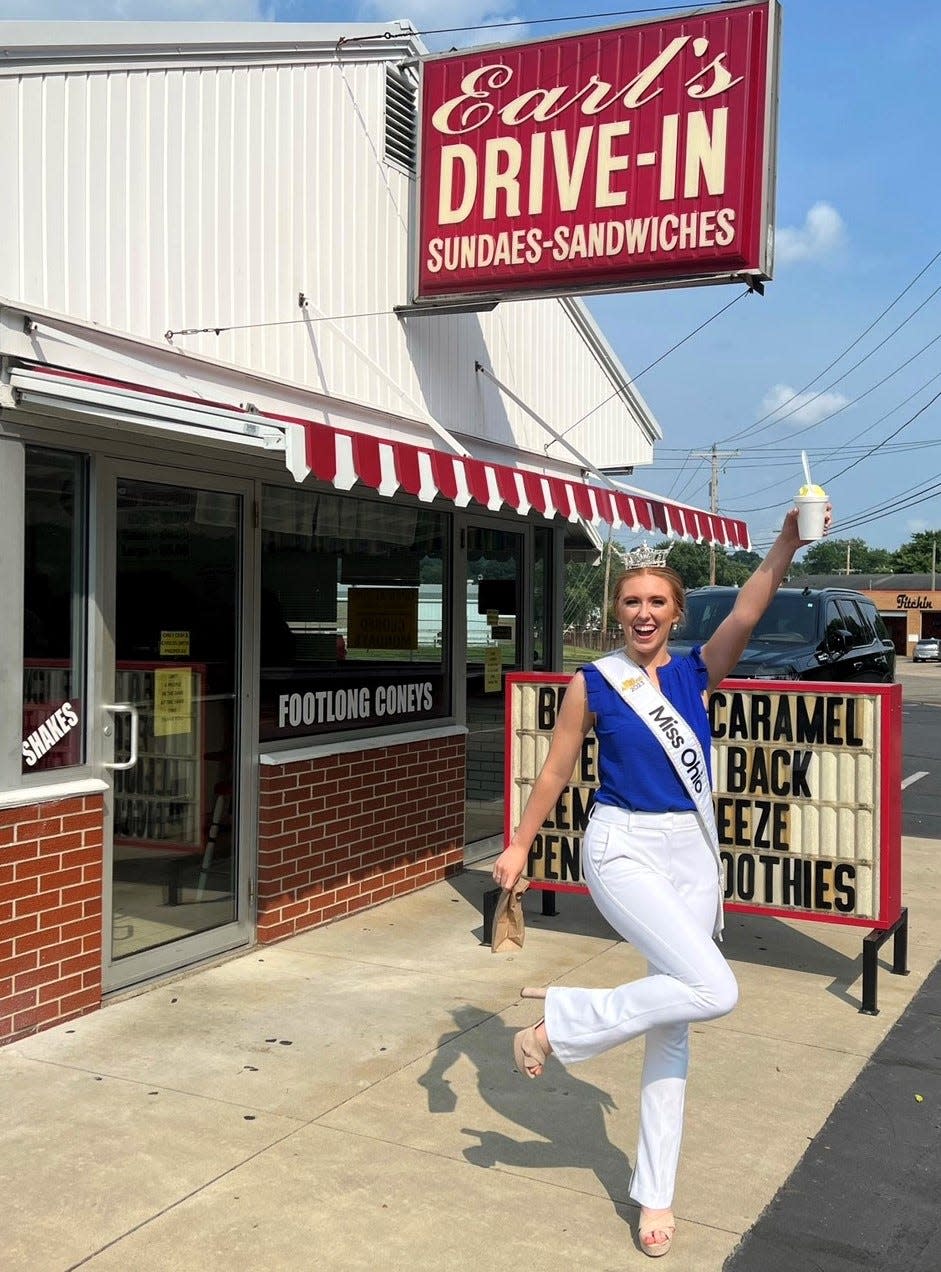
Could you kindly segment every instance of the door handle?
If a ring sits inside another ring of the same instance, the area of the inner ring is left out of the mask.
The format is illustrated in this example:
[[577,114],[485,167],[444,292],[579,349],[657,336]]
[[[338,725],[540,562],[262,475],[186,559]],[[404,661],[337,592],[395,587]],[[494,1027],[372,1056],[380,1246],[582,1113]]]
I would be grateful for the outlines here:
[[103,709],[115,713],[128,713],[130,717],[130,724],[131,730],[129,755],[127,760],[119,762],[115,761],[103,763],[103,767],[116,771],[131,769],[136,765],[138,758],[139,715],[136,707],[128,703],[118,703],[116,704],[105,704]]

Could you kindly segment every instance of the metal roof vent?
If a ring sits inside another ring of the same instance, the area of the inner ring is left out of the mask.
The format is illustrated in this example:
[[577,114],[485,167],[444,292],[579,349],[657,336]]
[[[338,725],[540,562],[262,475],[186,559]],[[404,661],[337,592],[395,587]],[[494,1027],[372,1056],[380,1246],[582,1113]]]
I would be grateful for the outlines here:
[[412,173],[416,171],[417,81],[411,71],[388,66],[386,70],[385,115],[385,158]]

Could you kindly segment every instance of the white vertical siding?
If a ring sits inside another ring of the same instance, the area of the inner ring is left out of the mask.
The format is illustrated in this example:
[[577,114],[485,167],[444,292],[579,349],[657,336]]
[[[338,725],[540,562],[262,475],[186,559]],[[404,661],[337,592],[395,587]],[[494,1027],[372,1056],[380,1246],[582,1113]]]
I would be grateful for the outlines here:
[[[477,358],[560,432],[612,393],[614,386],[558,301],[501,304],[492,314],[398,319],[391,310],[407,300],[407,237],[410,179],[383,159],[384,66],[343,53],[334,62],[247,64],[218,55],[212,65],[188,65],[163,56],[164,65],[101,64],[100,69],[68,70],[53,64],[0,72],[0,119],[7,144],[9,197],[0,202],[0,295],[150,339],[162,340],[166,331],[217,326],[231,331],[173,338],[174,347],[410,418],[429,414],[452,430],[543,455],[548,435],[473,370]],[[649,461],[650,441],[616,397],[571,434],[572,443],[601,463]],[[554,445],[549,456],[567,462],[567,452]],[[298,309],[298,292],[310,297],[307,311]]]

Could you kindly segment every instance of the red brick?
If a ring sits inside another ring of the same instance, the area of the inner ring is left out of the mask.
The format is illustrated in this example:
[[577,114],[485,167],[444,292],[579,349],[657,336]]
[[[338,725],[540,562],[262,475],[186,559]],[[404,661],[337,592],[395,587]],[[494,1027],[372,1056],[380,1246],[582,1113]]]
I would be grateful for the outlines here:
[[44,806],[49,813],[65,817],[75,814],[83,814],[86,810],[84,797],[70,797],[57,800]]
[[34,821],[39,817],[39,804],[33,803],[16,807],[0,809],[0,826],[15,826],[23,822]]
[[80,884],[82,880],[82,867],[72,867],[70,868],[52,872],[42,877],[42,886],[44,891],[50,891],[54,889],[69,888],[74,884]]
[[83,846],[87,848],[94,848],[101,851],[104,845],[104,836],[103,831],[100,827],[97,829],[87,829],[82,832],[82,836]]
[[16,829],[16,838],[17,842],[36,839],[41,841],[49,837],[56,836],[61,833],[62,827],[61,818],[44,816],[33,820],[19,824]]
[[296,847],[298,842],[298,835],[296,830],[293,830],[271,835],[266,834],[261,842],[265,851],[276,851]]
[[271,775],[265,782],[265,791],[268,795],[280,792],[296,790],[298,786],[298,775],[282,769],[277,776]]
[[82,979],[80,975],[74,975],[67,977],[60,977],[56,982],[39,988],[39,1002],[43,1003],[62,998],[82,990]]
[[16,944],[17,954],[40,950],[59,943],[61,938],[60,930],[56,927],[40,929],[36,930],[18,937]]
[[39,924],[38,915],[18,916],[5,925],[4,936],[16,943],[17,952],[20,952],[22,939],[38,930]]
[[82,831],[69,829],[62,833],[48,835],[40,841],[43,854],[64,853],[74,849],[83,849]]
[[278,941],[293,934],[294,930],[293,923],[274,920],[263,924],[260,920],[257,931],[260,943],[266,943]]
[[38,893],[34,896],[23,898],[18,902],[17,909],[18,914],[23,917],[36,914],[41,916],[40,921],[40,926],[48,926],[50,921],[47,916],[47,912],[51,912],[53,917],[51,921],[57,924],[61,921],[57,916],[61,908],[61,894],[57,891]]
[[38,877],[46,873],[51,873],[60,867],[59,858],[53,859],[37,855],[24,860],[17,862],[15,866],[15,876],[17,880],[25,878]]
[[21,972],[14,979],[16,993],[35,989],[50,982],[57,982],[63,977],[58,963]]
[[13,953],[13,942],[8,942],[9,950],[0,959],[0,975],[9,976],[38,966],[40,962],[39,951],[19,952]]
[[71,903],[84,902],[98,899],[101,895],[101,880],[85,882],[78,886],[68,888],[63,899]]
[[92,987],[82,987],[77,991],[59,1000],[57,1018],[63,1020],[96,1008],[100,1006],[101,997],[99,989]]
[[0,895],[6,901],[12,902],[19,898],[30,896],[38,892],[40,885],[40,879],[38,875],[32,875],[21,879],[0,884]]
[[61,1019],[58,1002],[41,1006],[37,1005],[13,1018],[13,1035],[23,1037],[36,1032],[41,1025],[55,1023]]
[[101,930],[101,923],[98,917],[84,917],[80,920],[63,925],[61,935],[63,941],[68,941],[74,939],[80,939],[86,936],[100,936]]
[[100,827],[102,820],[101,813],[95,810],[75,816],[70,816],[67,820],[67,826],[63,824],[63,830],[76,831]]
[[20,1012],[27,1010],[36,1006],[38,999],[36,990],[29,990],[14,994],[3,1001],[3,1011],[5,1015],[15,1016]]
[[94,866],[100,869],[102,864],[101,855],[99,849],[79,846],[62,853],[62,868],[71,868],[77,866]]
[[49,947],[41,951],[37,951],[31,956],[43,965],[57,964],[63,960],[83,954],[83,946],[81,940],[74,939],[59,944],[53,948]]

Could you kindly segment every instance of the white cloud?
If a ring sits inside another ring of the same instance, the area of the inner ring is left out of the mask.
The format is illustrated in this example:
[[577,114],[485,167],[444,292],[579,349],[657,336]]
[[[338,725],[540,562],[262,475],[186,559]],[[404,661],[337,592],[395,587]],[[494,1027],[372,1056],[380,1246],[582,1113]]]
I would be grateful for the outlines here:
[[263,0],[0,0],[0,19],[17,20],[146,21],[267,21],[273,17],[273,6]]
[[784,384],[777,384],[772,387],[765,396],[761,407],[762,415],[773,416],[780,412],[779,420],[794,425],[814,424],[835,413],[848,403],[849,399],[841,393],[827,391],[816,394],[808,391],[796,394],[792,387]]
[[802,261],[822,261],[832,257],[844,246],[846,239],[845,224],[836,209],[826,202],[818,202],[811,207],[807,214],[803,227],[796,229],[786,227],[777,230],[775,236],[775,258],[777,263],[784,265]]

